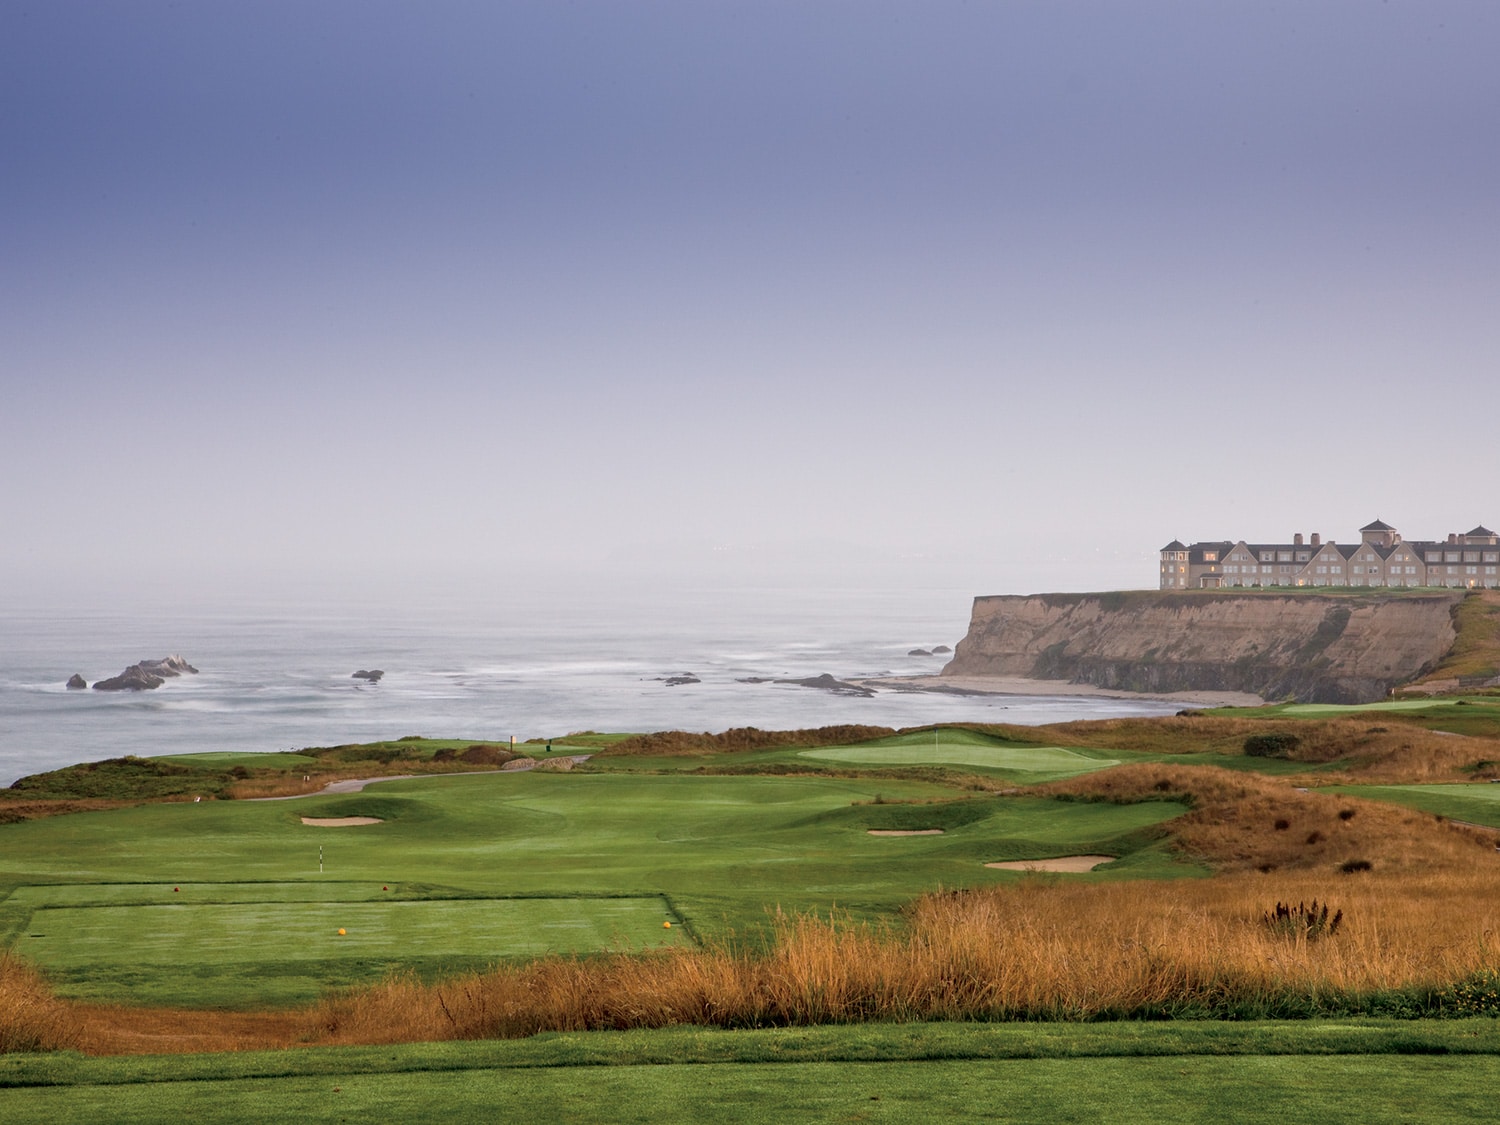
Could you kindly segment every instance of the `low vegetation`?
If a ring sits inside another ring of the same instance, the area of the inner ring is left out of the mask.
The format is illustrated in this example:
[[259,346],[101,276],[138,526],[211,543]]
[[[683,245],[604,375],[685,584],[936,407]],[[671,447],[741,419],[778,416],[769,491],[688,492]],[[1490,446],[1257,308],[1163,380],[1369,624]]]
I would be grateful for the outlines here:
[[[1493,776],[1500,753],[1487,735],[1442,732],[1451,715],[1500,711],[1478,697],[1355,711],[1286,709],[1027,727],[973,725],[892,732],[881,728],[569,736],[551,744],[559,763],[581,745],[601,763],[575,772],[497,772],[515,753],[500,743],[414,738],[277,755],[114,760],[22,780],[0,808],[67,811],[150,800],[162,803],[5,826],[1,896],[0,1051],[152,1052],[480,1038],[685,1025],[744,1029],[885,1021],[1003,1021],[1346,1016],[1457,1017],[1500,1015],[1500,862],[1495,832],[1455,821],[1500,822],[1499,786],[1443,784]],[[316,789],[338,776],[474,773],[267,806],[228,798]],[[1116,856],[1093,873],[1063,876],[990,870],[985,863],[1079,855]],[[302,816],[379,821],[337,831],[303,824]],[[177,928],[155,923],[169,905]]]
[[295,753],[206,753],[157,758],[129,756],[84,763],[21,778],[0,793],[0,823],[62,813],[146,801],[210,799],[239,799],[312,793],[337,780],[404,774],[440,773],[495,768],[522,756],[502,745],[409,736],[392,742],[303,749]]
[[598,751],[599,755],[667,756],[702,755],[793,747],[802,748],[846,745],[897,734],[892,728],[854,725],[837,725],[819,728],[788,731],[767,731],[752,727],[736,728],[719,733],[692,733],[680,731],[665,731],[628,737]]
[[1430,688],[1449,689],[1460,688],[1493,680],[1500,675],[1500,590],[1477,589],[1470,592],[1453,610],[1453,622],[1456,634],[1455,642],[1449,652],[1419,684]]

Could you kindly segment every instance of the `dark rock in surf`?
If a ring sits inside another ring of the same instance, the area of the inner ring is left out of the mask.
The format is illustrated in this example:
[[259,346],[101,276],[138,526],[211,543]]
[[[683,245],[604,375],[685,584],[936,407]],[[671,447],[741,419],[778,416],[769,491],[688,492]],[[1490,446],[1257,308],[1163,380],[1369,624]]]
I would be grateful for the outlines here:
[[953,651],[949,646],[941,644],[933,647],[932,654],[937,655],[949,654]]
[[350,676],[353,678],[363,680],[373,684],[379,682],[385,673],[379,669],[366,670],[362,669],[355,672]]
[[151,690],[161,686],[167,678],[177,677],[183,673],[197,674],[198,670],[179,655],[172,655],[161,659],[142,661],[127,668],[120,675],[93,683],[93,689],[102,691]]
[[914,648],[908,652],[907,656],[920,657],[928,657],[934,654],[929,650],[921,648]]
[[683,674],[667,677],[663,681],[666,686],[678,686],[701,683],[701,681],[696,675],[689,673],[683,673]]
[[75,673],[66,681],[66,687],[70,690],[86,689],[88,686],[87,681],[79,674]]
[[826,673],[819,676],[796,679],[777,679],[773,683],[795,685],[825,690],[834,694],[855,697],[873,697],[876,693],[873,689],[838,679]]

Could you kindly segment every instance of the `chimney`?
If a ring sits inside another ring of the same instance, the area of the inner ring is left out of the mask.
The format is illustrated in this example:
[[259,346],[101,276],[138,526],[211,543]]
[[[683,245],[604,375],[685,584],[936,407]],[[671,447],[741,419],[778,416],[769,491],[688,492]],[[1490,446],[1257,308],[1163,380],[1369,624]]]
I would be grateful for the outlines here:
[[1447,541],[1450,544],[1457,544],[1457,533],[1449,533]]
[[1315,548],[1321,546],[1321,538],[1320,533],[1315,532],[1311,534],[1311,546]]
[[1304,544],[1304,538],[1302,533],[1299,532],[1294,534],[1294,546],[1300,546]]

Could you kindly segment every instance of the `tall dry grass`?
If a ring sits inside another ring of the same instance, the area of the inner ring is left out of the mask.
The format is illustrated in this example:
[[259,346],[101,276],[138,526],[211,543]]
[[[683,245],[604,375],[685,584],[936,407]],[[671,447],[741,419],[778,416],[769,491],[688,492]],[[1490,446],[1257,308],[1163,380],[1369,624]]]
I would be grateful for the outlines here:
[[[1379,994],[1432,992],[1500,966],[1500,857],[1493,837],[1390,805],[1295,790],[1283,782],[1212,768],[1140,765],[1088,775],[1043,787],[1058,795],[1104,800],[1187,799],[1193,810],[1170,825],[1177,846],[1223,873],[1212,879],[1099,884],[1040,878],[982,889],[927,895],[912,904],[901,924],[874,927],[815,917],[777,918],[771,947],[761,952],[720,947],[639,957],[552,958],[429,986],[405,977],[328,1002],[318,1016],[323,1034],[336,1043],[527,1035],[535,1032],[693,1024],[755,1026],[885,1019],[1081,1019],[1185,1013],[1226,1015],[1307,1014],[1357,1007]],[[1316,899],[1344,912],[1338,933],[1316,941],[1264,923],[1276,903]]]
[[[326,1003],[318,1016],[326,1041],[346,1043],[522,1036],[541,1032],[694,1024],[742,1027],[884,1020],[1086,1019],[1194,1014],[1228,1016],[1327,1014],[1390,993],[1429,995],[1500,964],[1500,873],[1492,870],[1413,881],[1407,878],[1308,876],[1285,880],[1246,874],[1217,880],[1099,885],[1033,880],[986,889],[926,896],[912,906],[905,927],[861,925],[811,917],[779,918],[776,940],[767,953],[715,949],[589,960],[553,958],[429,986],[404,977]],[[1339,933],[1315,941],[1265,924],[1274,901],[1311,901],[1329,901],[1344,913]]]
[[1459,874],[1498,867],[1495,832],[1458,826],[1432,815],[1381,802],[1316,792],[1301,792],[1281,780],[1209,767],[1138,764],[1123,766],[1036,787],[1035,794],[1125,802],[1154,798],[1184,800],[1191,806],[1189,813],[1165,826],[1176,849],[1220,872],[1331,872],[1347,863],[1367,862],[1380,874],[1400,874],[1423,878],[1442,873]]
[[0,952],[0,1053],[24,1051],[44,1051],[70,1048],[78,1044],[79,1024],[70,1005],[55,998],[38,972],[9,954]]

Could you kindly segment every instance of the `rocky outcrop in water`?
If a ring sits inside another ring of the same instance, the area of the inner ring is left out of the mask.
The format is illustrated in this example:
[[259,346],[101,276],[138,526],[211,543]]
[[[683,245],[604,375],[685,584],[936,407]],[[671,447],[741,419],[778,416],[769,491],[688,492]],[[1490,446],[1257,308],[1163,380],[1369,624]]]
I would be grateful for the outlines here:
[[86,689],[89,685],[81,674],[75,672],[67,681],[65,685],[67,689],[72,690]]
[[359,679],[371,683],[377,683],[382,679],[385,674],[383,670],[378,669],[366,670],[362,669],[352,673],[351,678]]
[[784,685],[793,685],[814,688],[828,691],[834,694],[857,697],[873,697],[877,692],[862,685],[840,680],[830,674],[825,673],[819,676],[795,679],[777,679],[771,682]]
[[1451,649],[1456,635],[1452,615],[1464,592],[1323,594],[1202,591],[1185,593],[1144,591],[1119,593],[976,597],[969,631],[942,672],[944,676],[1001,676],[1061,680],[1140,692],[1215,691],[1249,692],[1273,700],[1292,698],[1310,702],[1359,703],[1383,699],[1395,687],[1428,672]]
[[179,655],[173,655],[159,660],[142,661],[127,668],[117,676],[95,682],[92,688],[104,691],[151,690],[161,686],[166,679],[176,677],[184,673],[197,674],[198,670]]

